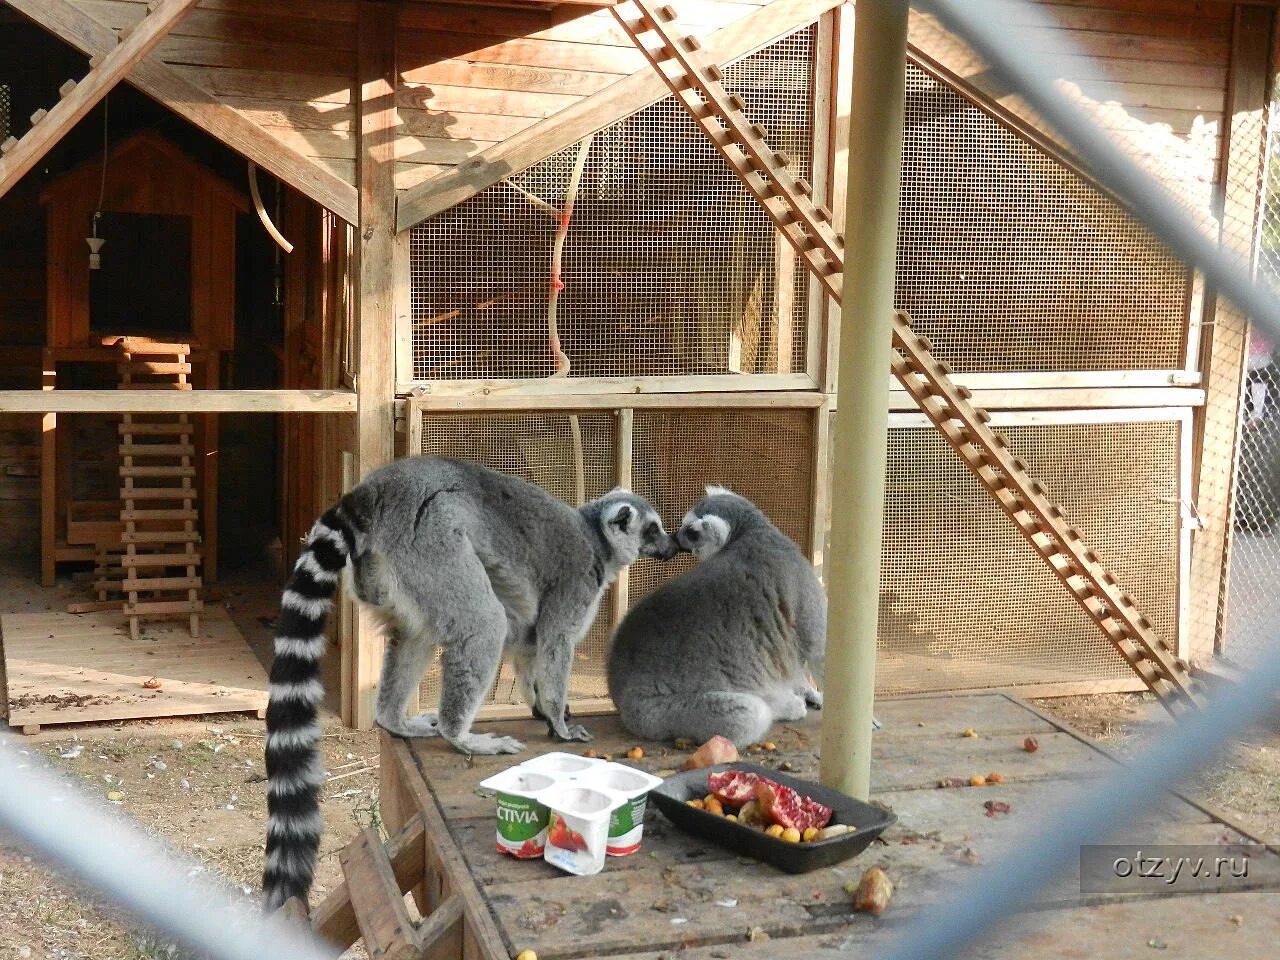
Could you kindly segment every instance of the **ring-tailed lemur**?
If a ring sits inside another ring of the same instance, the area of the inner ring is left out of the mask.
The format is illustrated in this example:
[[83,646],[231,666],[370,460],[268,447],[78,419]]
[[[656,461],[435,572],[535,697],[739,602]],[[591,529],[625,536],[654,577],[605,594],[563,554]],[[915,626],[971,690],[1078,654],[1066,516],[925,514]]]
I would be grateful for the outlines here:
[[699,565],[646,596],[626,615],[613,637],[608,669],[609,690],[625,727],[635,735],[658,740],[686,737],[700,743],[721,734],[740,746],[762,740],[773,722],[802,719],[808,708],[820,708],[823,695],[808,681],[807,669],[821,682],[825,655],[826,596],[812,566],[796,546],[750,501],[719,487],[707,487],[707,495],[687,513],[676,535],[679,546],[700,556]]
[[[469,732],[477,710],[492,687],[505,646],[510,648],[529,706],[563,739],[590,740],[585,728],[565,723],[565,703],[574,650],[592,624],[602,593],[620,570],[641,556],[670,558],[678,548],[652,507],[637,494],[618,489],[575,510],[531,483],[471,463],[414,456],[378,469],[317,520],[282,595],[266,722],[268,825],[264,879],[265,906],[270,910],[309,890],[321,827],[317,795],[323,776],[319,754],[317,708],[325,693],[318,673],[326,644],[325,625],[340,575],[350,560],[354,593],[383,616],[389,633],[375,710],[379,726],[406,737],[440,736],[465,753],[515,753],[525,748],[517,739]],[[443,649],[440,714],[404,715],[436,645]]]

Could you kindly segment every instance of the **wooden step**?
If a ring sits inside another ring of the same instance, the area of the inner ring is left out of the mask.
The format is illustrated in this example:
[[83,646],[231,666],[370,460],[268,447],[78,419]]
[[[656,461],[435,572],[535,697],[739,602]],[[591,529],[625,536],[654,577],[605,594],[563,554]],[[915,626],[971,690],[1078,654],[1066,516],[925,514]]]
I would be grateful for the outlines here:
[[163,375],[191,374],[192,370],[191,364],[186,362],[141,360],[132,360],[118,364],[118,371],[132,375],[140,374]]
[[158,591],[203,589],[203,580],[199,577],[156,577],[154,578],[134,578],[118,581],[109,589],[122,590],[129,592]]
[[192,566],[200,566],[202,561],[200,553],[151,553],[149,554],[127,554],[121,557],[121,565],[126,568],[173,566],[173,567]]
[[191,423],[183,423],[131,422],[118,425],[118,433],[127,433],[157,435],[174,434],[189,434],[194,432],[195,426]]
[[197,521],[200,515],[196,509],[178,508],[172,509],[128,509],[121,511],[121,521],[126,522],[161,520]]
[[146,465],[142,466],[121,466],[118,473],[122,478],[135,477],[157,477],[190,478],[195,476],[196,472],[194,466],[184,465],[171,466],[167,465],[157,466]]
[[199,600],[188,600],[171,600],[124,602],[123,611],[126,616],[141,616],[149,614],[166,614],[197,613],[203,611],[203,602]]
[[189,444],[179,444],[158,443],[154,444],[121,444],[118,448],[118,454],[122,457],[158,456],[169,457],[194,456],[195,452],[194,446]]
[[199,543],[201,539],[199,531],[166,530],[158,531],[123,531],[119,541],[126,544]]
[[192,346],[188,343],[146,340],[146,338],[125,336],[117,339],[116,345],[126,353],[130,358],[161,355],[189,356],[192,352]]
[[120,498],[124,500],[169,499],[182,500],[194,500],[198,498],[196,488],[188,487],[174,487],[172,488],[121,488],[119,492]]

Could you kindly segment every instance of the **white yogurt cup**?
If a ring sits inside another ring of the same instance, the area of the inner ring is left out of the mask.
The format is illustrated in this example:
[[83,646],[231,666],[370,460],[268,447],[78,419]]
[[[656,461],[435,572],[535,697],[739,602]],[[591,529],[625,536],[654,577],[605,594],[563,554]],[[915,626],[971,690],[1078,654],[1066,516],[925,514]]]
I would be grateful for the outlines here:
[[497,850],[520,859],[532,859],[543,856],[550,815],[549,808],[540,800],[540,796],[555,785],[556,779],[550,775],[514,766],[484,780],[478,786],[495,791],[497,824],[496,834]]
[[552,788],[541,794],[539,799],[550,809],[550,820],[543,857],[546,861],[567,872],[578,875],[591,875],[601,871],[605,863],[610,820],[614,811],[629,802],[626,797],[609,789],[570,782]]
[[551,776],[558,780],[568,777],[577,777],[590,770],[604,765],[606,761],[596,758],[589,758],[565,752],[549,752],[523,762],[518,765],[521,769]]
[[583,786],[603,787],[624,797],[627,801],[612,813],[609,828],[606,851],[610,856],[626,856],[639,850],[643,831],[643,823],[648,793],[663,782],[661,778],[622,764],[608,762],[599,767],[588,771],[578,779]]

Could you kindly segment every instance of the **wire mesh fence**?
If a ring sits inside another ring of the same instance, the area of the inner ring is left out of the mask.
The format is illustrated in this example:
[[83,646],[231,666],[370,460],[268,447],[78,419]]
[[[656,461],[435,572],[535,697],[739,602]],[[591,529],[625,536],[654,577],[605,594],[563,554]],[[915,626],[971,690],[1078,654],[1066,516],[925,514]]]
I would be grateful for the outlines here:
[[[1280,365],[1275,354],[1275,339],[1254,324],[1246,329],[1235,317],[1227,318],[1234,322],[1225,331],[1239,342],[1241,376],[1237,388],[1233,512],[1219,613],[1219,653],[1244,669],[1256,665],[1271,649],[1280,649],[1280,591],[1276,590],[1280,559]],[[1254,212],[1258,227],[1251,231],[1256,281],[1272,291],[1280,290],[1280,137],[1274,129],[1267,130],[1260,171],[1241,171],[1259,180],[1259,200]],[[1276,116],[1276,100],[1267,105],[1270,116]]]
[[[1273,644],[1258,644],[1257,666],[1245,685],[1213,702],[1205,713],[1181,726],[1130,770],[1089,788],[1088,795],[1070,809],[1036,812],[1025,850],[966,882],[951,906],[930,917],[916,917],[907,932],[911,939],[891,946],[884,956],[920,958],[952,955],[1007,913],[1028,906],[1037,888],[1060,873],[1082,844],[1147,807],[1153,795],[1207,760],[1247,724],[1264,716],[1280,683],[1280,653]],[[1012,51],[1008,31],[991,25],[1007,23],[1008,4],[978,0],[937,0],[927,5],[951,17],[955,28],[978,41],[1006,78],[1020,85],[1091,163],[1095,175],[1113,185],[1131,209],[1142,210],[1156,232],[1182,259],[1197,262],[1242,310],[1250,310],[1270,334],[1280,334],[1280,311],[1273,300],[1251,289],[1243,272],[1202,237],[1191,220],[1178,215],[1173,204],[1134,172],[1133,165],[1090,138],[1091,128],[1040,80],[1034,51]],[[1216,428],[1238,448],[1238,487],[1236,491],[1231,585],[1225,607],[1215,604],[1214,615],[1230,617],[1248,607],[1235,601],[1244,579],[1235,572],[1238,561],[1262,576],[1255,591],[1261,602],[1268,590],[1273,594],[1277,558],[1269,546],[1251,552],[1242,545],[1267,543],[1278,522],[1273,482],[1276,378],[1265,339],[1254,335],[1247,350],[1239,324],[1219,313],[1212,349],[1227,353],[1237,351],[1247,377],[1207,384],[1211,398],[1236,398],[1237,406],[1219,423],[1205,427],[1210,440]],[[161,889],[159,884],[137,876],[109,880],[102,874],[104,886],[123,901],[129,900],[129,887]],[[101,838],[82,830],[74,839],[110,867],[124,862],[110,855]],[[190,936],[202,913],[194,907],[184,916],[170,915],[173,928]],[[141,913],[166,914],[162,897],[137,907]],[[220,948],[215,939],[209,949],[218,956],[250,955]],[[1240,636],[1263,636],[1267,629],[1256,626],[1242,630]],[[47,833],[43,839],[53,851],[59,838]],[[92,822],[87,812],[77,810],[75,819]],[[8,783],[24,782],[28,776],[15,773]],[[1229,499],[1231,469],[1224,482]]]

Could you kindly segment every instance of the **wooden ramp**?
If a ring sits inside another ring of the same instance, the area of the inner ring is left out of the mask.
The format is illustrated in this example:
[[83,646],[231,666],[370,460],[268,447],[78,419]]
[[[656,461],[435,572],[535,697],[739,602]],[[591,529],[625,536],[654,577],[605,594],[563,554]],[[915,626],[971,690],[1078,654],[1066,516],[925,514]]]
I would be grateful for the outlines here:
[[[950,369],[932,355],[929,340],[913,332],[908,315],[898,312],[893,319],[891,370],[917,405],[1137,676],[1176,717],[1199,705],[1189,669],[1140,611],[1131,595],[1125,592],[1038,482],[1028,474],[1025,463],[1010,451],[1003,437],[989,427],[990,414],[970,403],[971,392],[950,379]],[[788,172],[789,157],[767,143],[768,129],[749,120],[744,101],[723,87],[723,71],[702,52],[700,42],[677,26],[678,10],[670,4],[655,8],[651,0],[629,0],[611,10],[681,105],[772,220],[781,236],[794,247],[801,261],[836,303],[842,301],[844,238],[834,229],[831,211],[812,202],[810,184]]]
[[[566,875],[541,860],[518,861],[496,852],[494,800],[477,784],[512,763],[557,748],[580,751],[587,745],[550,742],[542,722],[526,719],[477,725],[478,731],[517,736],[529,749],[518,757],[463,757],[438,738],[409,741],[382,734],[380,808],[391,839],[384,845],[367,833],[341,854],[346,881],[313,912],[313,928],[339,948],[363,937],[373,957],[506,960],[529,948],[542,960],[608,956],[623,960],[832,957],[877,955],[884,943],[931,906],[964,890],[978,863],[994,863],[1015,850],[1040,811],[1086,781],[1112,774],[1118,765],[1099,749],[1011,696],[983,695],[918,697],[877,701],[885,729],[875,736],[871,798],[892,808],[900,820],[874,846],[850,861],[806,874],[788,875],[677,830],[649,804],[641,849],[628,857],[609,858],[602,873],[585,879]],[[1269,852],[1253,857],[1247,884],[1211,883],[1194,896],[1173,896],[1165,889],[1112,895],[1082,894],[1077,866],[1064,871],[1036,895],[1037,917],[1057,917],[1062,933],[1004,945],[990,956],[1053,960],[1070,955],[1079,925],[1101,928],[1152,914],[1225,927],[1227,915],[1249,915],[1246,927],[1272,917],[1260,944],[1280,932],[1273,906],[1280,901],[1280,857]],[[1252,841],[1240,828],[1173,794],[1152,796],[1123,835],[1126,842],[1228,845]],[[777,751],[747,754],[747,759],[816,780],[821,713],[798,723],[776,725],[771,734]],[[640,744],[646,756],[631,764],[657,774],[677,767],[688,753],[662,743],[637,742],[612,715],[585,719],[595,750],[618,757]],[[872,865],[880,865],[898,885],[888,913],[878,921],[852,912],[845,886]],[[1005,781],[995,786],[938,789],[938,780],[1000,772]],[[988,816],[987,800],[1009,804],[1009,812]],[[1022,749],[1026,736],[1038,737],[1037,752]],[[1159,928],[1134,942],[1147,955],[1146,937],[1162,935]]]
[[[120,610],[83,613],[0,614],[0,643],[3,647],[9,724],[32,734],[41,725],[241,711],[266,711],[268,676],[224,609],[212,606],[206,610],[201,638],[192,638],[185,622],[147,622],[138,640],[131,639],[126,618]],[[161,683],[158,690],[143,686],[153,678]]]

